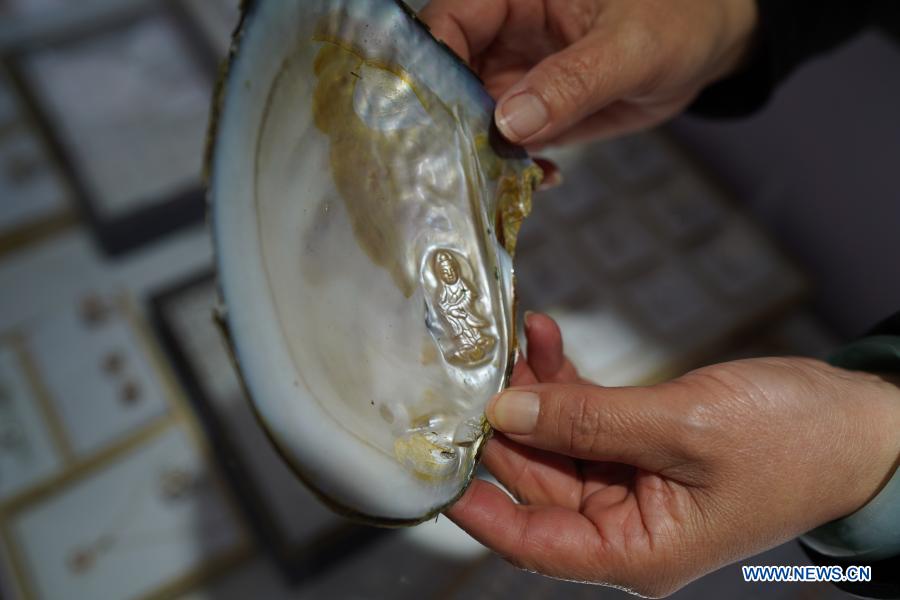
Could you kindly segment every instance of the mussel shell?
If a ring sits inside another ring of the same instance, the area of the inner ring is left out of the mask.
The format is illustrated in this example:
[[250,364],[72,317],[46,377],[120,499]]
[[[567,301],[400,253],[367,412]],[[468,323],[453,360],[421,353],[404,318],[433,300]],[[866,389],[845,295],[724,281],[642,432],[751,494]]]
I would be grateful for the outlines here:
[[489,430],[482,417],[484,404],[507,384],[516,344],[512,258],[518,227],[530,208],[530,197],[541,173],[521,150],[503,143],[492,124],[493,102],[470,70],[401,3],[392,0],[259,0],[246,5],[215,103],[208,158],[208,181],[219,276],[223,327],[260,422],[289,465],[320,497],[341,513],[375,525],[409,525],[429,519],[459,497],[470,480]]

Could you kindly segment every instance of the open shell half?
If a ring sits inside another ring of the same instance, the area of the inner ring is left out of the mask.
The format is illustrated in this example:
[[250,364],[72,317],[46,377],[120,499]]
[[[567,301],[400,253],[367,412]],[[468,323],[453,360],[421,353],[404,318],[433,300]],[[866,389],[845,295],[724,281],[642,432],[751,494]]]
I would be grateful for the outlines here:
[[299,476],[337,511],[381,526],[413,524],[434,516],[459,497],[472,477],[488,429],[482,415],[487,401],[507,384],[516,346],[512,257],[519,225],[528,212],[540,171],[521,150],[505,145],[492,127],[493,103],[475,76],[400,3],[392,0],[258,0],[245,6],[226,77],[217,96],[208,177],[225,328],[238,366],[263,427]]

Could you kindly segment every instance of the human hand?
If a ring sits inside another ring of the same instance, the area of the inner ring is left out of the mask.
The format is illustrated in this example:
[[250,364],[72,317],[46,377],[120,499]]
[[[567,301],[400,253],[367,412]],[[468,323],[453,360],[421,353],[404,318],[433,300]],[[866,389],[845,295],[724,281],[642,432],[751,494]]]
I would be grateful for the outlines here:
[[514,387],[491,401],[486,414],[498,433],[487,445],[483,459],[487,467],[520,502],[516,503],[499,487],[478,479],[447,515],[474,537],[518,566],[558,578],[614,585],[646,596],[665,596],[711,570],[782,543],[817,526],[853,512],[874,496],[893,472],[900,450],[900,389],[873,375],[846,371],[806,358],[772,358],[737,361],[700,369],[668,383],[642,388],[605,388],[584,383],[564,354],[558,328],[549,317],[534,314],[527,318],[528,358],[516,364]]
[[734,70],[748,51],[757,22],[756,0],[433,0],[420,14],[433,32],[474,68],[498,103],[496,119],[501,132],[513,143],[534,146],[612,136],[652,126],[680,113],[704,87]]

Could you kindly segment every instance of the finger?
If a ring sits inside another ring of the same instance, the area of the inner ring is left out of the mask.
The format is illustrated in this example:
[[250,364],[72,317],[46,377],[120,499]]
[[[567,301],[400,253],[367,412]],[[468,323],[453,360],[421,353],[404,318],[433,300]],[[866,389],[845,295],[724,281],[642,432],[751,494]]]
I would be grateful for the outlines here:
[[[543,176],[542,180],[538,189],[540,191],[546,191],[562,185],[562,176],[558,165],[552,161],[541,157],[533,157],[533,161],[541,168]],[[528,313],[526,313],[526,326],[527,328]]]
[[517,356],[512,375],[511,374],[510,384],[514,386],[525,386],[539,383],[531,368],[524,356],[520,351]]
[[485,412],[492,426],[517,443],[582,459],[623,463],[640,467],[655,472],[684,464],[690,456],[690,421],[682,415],[691,413],[681,407],[697,400],[695,396],[703,392],[683,385],[669,384],[643,388],[606,388],[583,384],[542,384],[507,390],[492,399]]
[[528,345],[528,362],[537,378],[542,381],[547,381],[558,373],[563,366],[565,361],[563,350],[562,336],[558,326],[553,319],[545,315],[537,313],[525,313],[525,328]]
[[649,72],[642,57],[643,49],[637,40],[641,37],[597,31],[545,59],[536,66],[519,82],[511,86],[500,99],[495,115],[499,129],[511,142],[523,145],[533,145],[552,140],[584,119],[616,101],[641,89],[648,82]]
[[420,17],[430,28],[433,35],[444,42],[466,62],[470,62],[472,57],[480,53],[489,46],[503,26],[508,14],[508,0],[480,0],[476,2],[460,2],[456,0],[432,0],[420,13]]
[[579,510],[583,487],[579,470],[572,458],[531,448],[516,443],[499,434],[488,441],[483,457],[483,462],[486,467],[520,502],[536,505],[555,505],[574,510]]
[[592,496],[596,499],[597,492],[606,491],[615,491],[609,488],[616,488],[623,496],[633,489],[635,468],[621,463],[599,462],[591,461],[580,463],[580,470],[583,483],[582,498],[586,499]]
[[548,146],[555,146],[610,139],[654,127],[666,121],[689,105],[693,99],[694,95],[688,95],[669,102],[645,106],[622,102],[616,102],[606,107],[599,112],[587,117],[568,130],[538,146],[533,145],[528,148],[530,152],[539,151]]
[[516,69],[511,69],[503,71],[495,72],[488,70],[482,65],[478,65],[478,60],[475,58],[475,64],[479,67],[477,72],[483,79],[485,87],[490,96],[496,101],[503,97],[506,92],[514,85],[523,79],[528,72],[528,69],[524,67]]
[[626,488],[634,474],[634,468],[623,464],[591,461],[577,464],[574,459],[558,454],[528,447],[517,443],[502,435],[496,435],[487,444],[483,457],[484,464],[499,482],[522,503],[537,505],[555,505],[579,511],[584,498],[613,486]]
[[549,316],[538,313],[527,313],[525,317],[525,327],[528,344],[528,362],[534,374],[540,382],[572,383],[580,380],[577,371],[570,361],[565,357],[561,332],[557,323]]
[[519,505],[495,485],[481,480],[474,480],[462,499],[447,511],[447,516],[478,541],[522,567],[554,576],[562,576],[588,581],[606,578],[603,572],[603,547],[595,527],[592,522],[578,512],[559,507],[538,507]]

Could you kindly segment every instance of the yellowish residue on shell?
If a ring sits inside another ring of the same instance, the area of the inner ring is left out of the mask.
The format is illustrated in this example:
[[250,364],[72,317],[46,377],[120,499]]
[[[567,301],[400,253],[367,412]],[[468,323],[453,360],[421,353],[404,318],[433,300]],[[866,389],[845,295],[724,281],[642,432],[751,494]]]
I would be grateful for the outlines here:
[[454,476],[457,471],[459,456],[457,451],[450,445],[441,441],[435,433],[426,431],[414,431],[397,439],[394,444],[394,452],[397,460],[418,478],[428,481],[435,482],[448,479]]
[[[434,95],[413,85],[409,76],[396,67],[367,59],[357,52],[339,42],[320,40],[325,42],[318,54],[314,66],[318,81],[314,96],[313,113],[316,127],[329,137],[332,176],[349,214],[357,241],[374,263],[388,270],[405,296],[410,297],[417,285],[417,275],[407,254],[406,241],[397,231],[397,224],[407,221],[410,214],[422,208],[409,195],[416,167],[439,138],[451,139],[456,122],[451,111],[440,103]],[[410,87],[430,119],[429,123],[396,130],[377,130],[369,127],[354,110],[354,95],[365,68],[386,71],[394,75],[398,84]]]
[[424,366],[435,364],[438,359],[438,349],[432,337],[430,336],[425,336],[423,340],[423,344],[420,359],[420,363]]
[[[361,247],[375,263],[389,271],[394,281],[408,298],[417,287],[416,258],[408,256],[407,240],[397,233],[397,224],[405,222],[414,211],[420,211],[423,202],[439,205],[443,202],[458,202],[461,196],[477,204],[488,200],[476,198],[481,192],[477,183],[484,178],[497,184],[498,203],[494,224],[496,237],[512,255],[515,249],[515,239],[524,218],[530,213],[532,191],[540,180],[541,170],[533,165],[521,172],[492,151],[487,135],[478,133],[473,140],[467,137],[457,111],[443,103],[431,90],[416,84],[408,74],[397,66],[369,59],[345,42],[321,34],[315,39],[324,43],[316,58],[314,68],[318,80],[314,94],[313,111],[315,126],[329,137],[332,176],[349,213],[355,235]],[[400,129],[375,129],[366,124],[354,108],[354,96],[366,70],[392,75],[397,88],[386,92],[418,101],[428,120],[422,123],[414,122]],[[423,159],[448,143],[470,145],[467,151],[477,159],[465,162],[440,175],[438,185],[422,182],[417,170]],[[420,188],[423,196],[410,196],[410,186]]]
[[540,168],[532,165],[520,174],[511,174],[503,176],[498,185],[499,198],[497,216],[497,231],[498,239],[510,255],[515,257],[518,236],[523,222],[530,214],[532,210],[532,194],[543,178],[543,174]]
[[491,147],[487,134],[479,134],[474,141],[481,166],[489,180],[498,182],[497,189],[498,199],[495,228],[497,238],[511,256],[515,256],[516,243],[523,221],[531,214],[533,194],[543,179],[543,171],[536,165],[532,165],[519,172],[509,167],[509,163],[500,158]]

